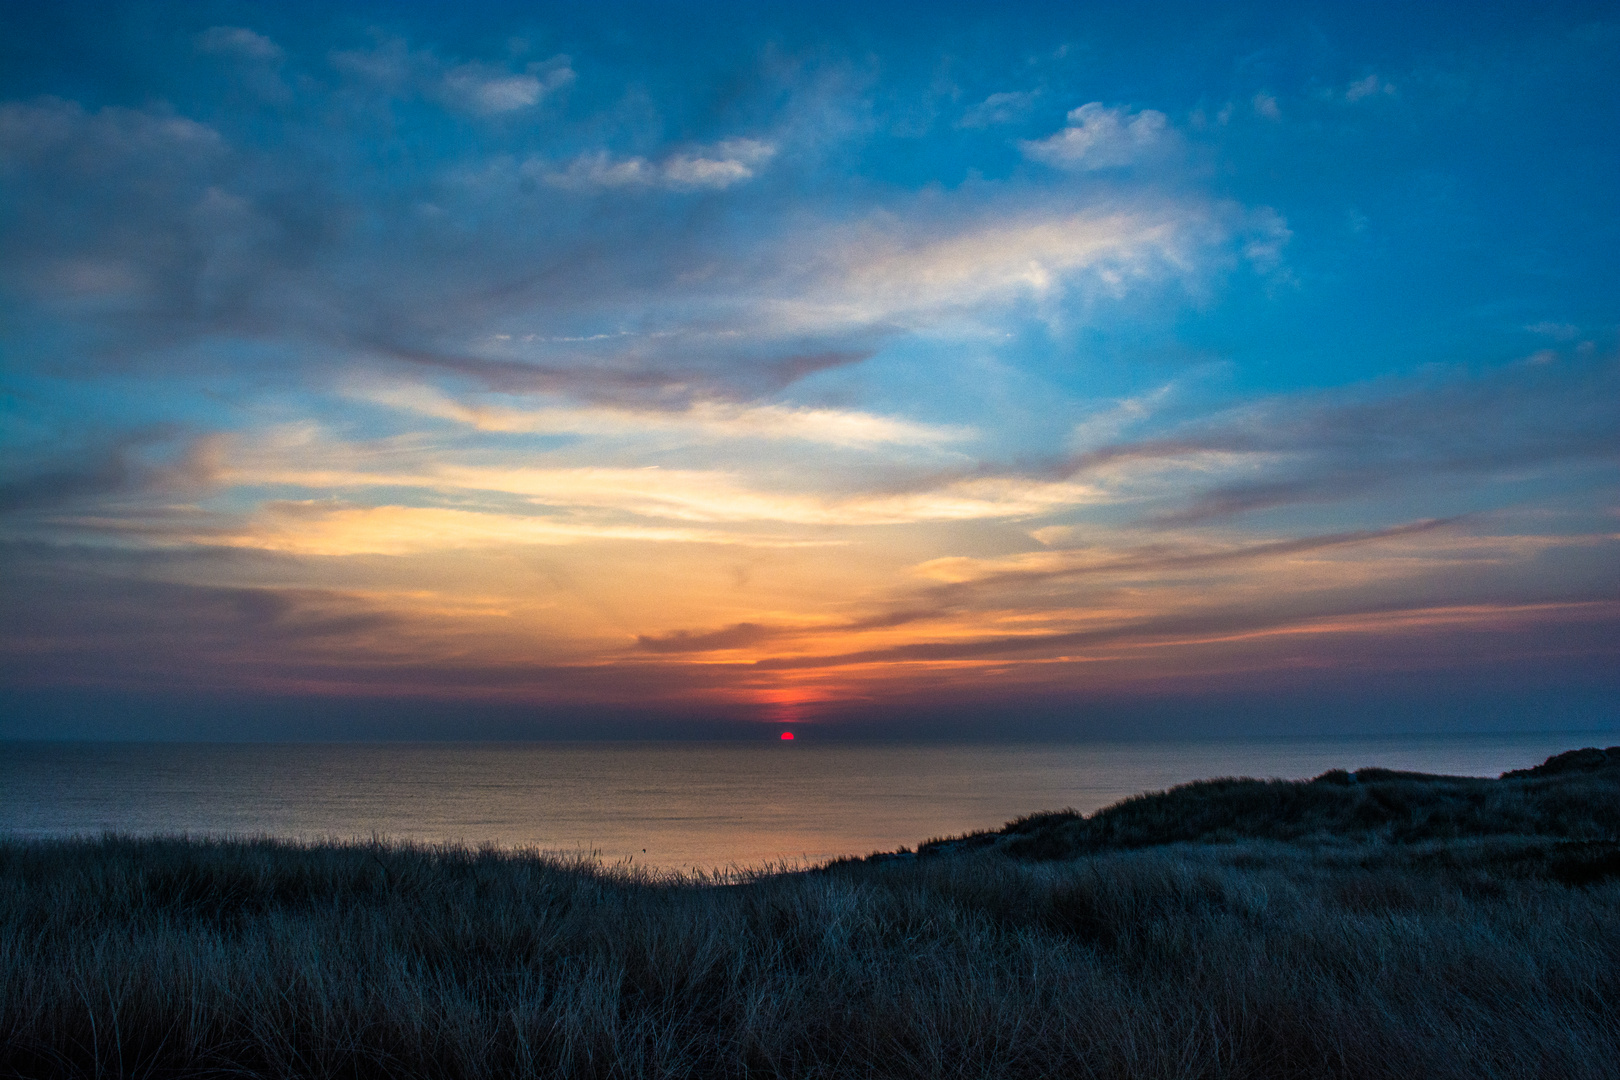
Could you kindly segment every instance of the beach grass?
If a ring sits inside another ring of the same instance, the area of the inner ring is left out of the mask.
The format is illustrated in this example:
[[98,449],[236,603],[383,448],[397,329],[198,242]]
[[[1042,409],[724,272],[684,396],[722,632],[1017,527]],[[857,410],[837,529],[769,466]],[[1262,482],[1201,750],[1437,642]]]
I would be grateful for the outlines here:
[[1592,752],[1498,780],[1333,772],[1310,782],[1212,781],[1130,800],[1092,815],[1040,813],[987,833],[815,868],[697,876],[664,875],[524,852],[392,844],[302,845],[265,839],[102,838],[0,843],[0,1075],[24,1077],[1422,1077],[1620,1077],[1620,755],[1618,751]]

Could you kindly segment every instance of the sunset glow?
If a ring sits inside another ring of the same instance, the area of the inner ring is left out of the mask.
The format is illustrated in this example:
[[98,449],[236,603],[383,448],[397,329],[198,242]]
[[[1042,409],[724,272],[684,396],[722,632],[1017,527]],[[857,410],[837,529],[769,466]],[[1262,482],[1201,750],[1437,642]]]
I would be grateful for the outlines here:
[[[1154,16],[1059,6],[1001,19],[991,7],[922,9],[482,5],[452,23],[428,6],[10,5],[0,24],[0,411],[2,734],[315,732],[364,711],[373,734],[697,731],[706,723],[924,732],[1025,724],[1131,734],[1193,701],[1285,730],[1298,718],[1401,729],[1389,702],[1422,702],[1434,724],[1535,725],[1613,720],[1620,698],[1620,101],[1620,25],[1611,9],[1552,6],[1426,21],[1416,12],[1173,6]],[[195,702],[247,703],[193,731]]]

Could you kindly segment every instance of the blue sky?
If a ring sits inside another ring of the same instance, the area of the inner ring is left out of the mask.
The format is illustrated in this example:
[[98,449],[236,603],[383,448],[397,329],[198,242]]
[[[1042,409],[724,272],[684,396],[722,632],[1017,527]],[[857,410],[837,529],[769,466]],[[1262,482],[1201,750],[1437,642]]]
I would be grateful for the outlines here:
[[817,6],[256,5],[6,5],[0,12],[0,541],[6,549],[0,663],[8,734],[301,734],[310,728],[395,733],[505,733],[796,724],[992,733],[1025,716],[1054,734],[1259,725],[1601,727],[1615,722],[1620,426],[1619,22],[1611,5],[1323,6]]

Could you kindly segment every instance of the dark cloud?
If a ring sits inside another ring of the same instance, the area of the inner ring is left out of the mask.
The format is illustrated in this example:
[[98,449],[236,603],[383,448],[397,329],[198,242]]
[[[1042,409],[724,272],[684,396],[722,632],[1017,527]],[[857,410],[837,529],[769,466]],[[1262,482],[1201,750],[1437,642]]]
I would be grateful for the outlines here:
[[[86,108],[73,101],[44,98],[0,103],[0,285],[14,314],[13,339],[44,367],[86,373],[112,369],[242,375],[251,367],[298,384],[340,378],[357,364],[394,363],[469,378],[492,389],[677,407],[696,398],[747,399],[773,394],[812,374],[865,361],[882,326],[780,340],[750,312],[762,280],[797,272],[769,250],[774,234],[749,221],[676,213],[654,199],[603,209],[476,174],[476,167],[453,158],[379,176],[345,115],[319,118],[294,111],[259,118],[271,131],[246,132],[161,109]],[[222,27],[200,37],[212,51],[270,48],[243,28]],[[466,94],[505,93],[496,75],[463,72]],[[196,347],[222,339],[274,343],[271,351]],[[497,346],[491,327],[510,328]]]
[[[1155,519],[1166,525],[1184,525],[1266,508],[1350,499],[1392,484],[1424,483],[1424,478],[1480,478],[1580,461],[1620,461],[1620,365],[1615,358],[1515,366],[1396,391],[1386,397],[1344,402],[1271,402],[1241,420],[1248,431],[1265,432],[1251,446],[1294,458],[1269,467],[1273,478],[1217,486]],[[1231,449],[1231,441],[1214,437],[1209,449]],[[1368,390],[1350,390],[1339,397],[1362,397]]]
[[605,360],[585,358],[573,365],[438,354],[428,350],[384,347],[385,353],[427,368],[465,376],[486,388],[507,393],[562,393],[587,401],[637,405],[644,408],[682,409],[697,399],[750,398],[779,391],[814,373],[860,363],[872,356],[871,350],[835,351],[761,359],[751,363],[687,365],[670,356],[661,364],[635,354]]
[[810,636],[818,637],[890,628],[937,617],[948,613],[948,608],[913,609],[884,613],[829,626],[772,626],[754,623],[740,623],[714,631],[679,630],[663,635],[637,635],[639,649],[660,653],[684,653],[731,650],[769,641]]
[[172,575],[239,577],[288,569],[285,559],[254,553],[135,552],[44,544],[0,543],[0,687],[122,687],[134,691],[393,696],[402,694],[444,700],[519,700],[570,703],[583,709],[613,703],[650,709],[692,708],[687,695],[720,689],[734,680],[723,665],[688,665],[650,657],[644,662],[572,663],[472,653],[445,638],[443,625],[360,593],[311,587],[206,585],[173,580]]
[[[1258,510],[1347,500],[1401,485],[1479,480],[1581,462],[1620,463],[1620,354],[1597,357],[1574,355],[1544,363],[1517,363],[1473,373],[1454,370],[1272,398],[1184,424],[1172,433],[1107,445],[1068,455],[1016,463],[985,461],[971,467],[920,474],[889,489],[894,492],[931,490],[955,481],[996,478],[1060,481],[1100,476],[1121,466],[1156,465],[1167,469],[1192,460],[1197,471],[1186,479],[1195,492],[1177,506],[1148,514],[1149,525],[1195,525]],[[1199,472],[1221,475],[1222,468],[1197,461],[1204,455],[1233,455],[1247,478],[1196,490]]]
[[[1355,531],[1236,546],[1222,550],[1191,550],[1185,546],[1157,545],[1139,547],[1069,565],[1001,570],[967,581],[937,586],[925,591],[936,602],[926,607],[909,606],[831,625],[788,627],[745,622],[710,631],[680,630],[664,635],[637,635],[638,647],[645,651],[670,654],[730,650],[783,639],[823,638],[891,628],[963,613],[968,607],[1005,601],[1010,587],[1078,579],[1096,579],[1122,575],[1218,568],[1289,555],[1354,546],[1427,533],[1452,525],[1458,519],[1418,521],[1378,530]],[[963,655],[986,655],[1027,644],[1031,648],[1091,640],[1061,636],[1050,638],[1015,637],[993,642],[965,642]],[[794,661],[760,661],[758,666],[799,666]],[[1109,630],[1096,640],[1105,640],[1117,633],[1127,637],[1136,632]],[[935,646],[917,645],[925,653]]]
[[683,630],[660,636],[637,635],[639,649],[657,653],[684,653],[735,649],[758,643],[780,635],[780,630],[758,624],[744,622],[711,632],[694,632]]
[[[1154,516],[1160,524],[1191,524],[1262,509],[1305,503],[1326,503],[1357,497],[1386,486],[1492,476],[1583,461],[1620,462],[1620,357],[1576,358],[1546,364],[1506,366],[1480,374],[1426,379],[1414,385],[1371,386],[1266,402],[1225,419],[1210,430],[1159,448],[1165,458],[1187,453],[1189,449],[1278,455],[1279,462],[1259,466],[1264,478],[1217,486],[1193,497],[1189,504]],[[1156,449],[1151,441],[1135,449],[1150,454]]]
[[33,463],[33,469],[13,469],[13,475],[0,480],[0,516],[62,509],[84,504],[102,504],[116,497],[156,491],[181,491],[209,483],[214,439],[179,432],[166,425],[121,434],[73,453],[59,454],[55,460]]
[[933,608],[911,608],[879,614],[851,621],[837,628],[848,631],[858,631],[890,628],[939,617],[948,613],[948,609],[935,607]]
[[55,507],[87,497],[105,495],[128,489],[134,472],[127,449],[119,447],[69,467],[50,469],[17,479],[0,482],[0,515]]
[[[1423,614],[1430,609],[1413,606],[1324,605],[1307,613],[1297,601],[1285,610],[1270,606],[1253,606],[1179,612],[1168,615],[1126,620],[1106,627],[1070,632],[988,637],[965,641],[921,642],[833,655],[781,657],[758,660],[752,666],[761,670],[799,670],[873,664],[1054,656],[1075,648],[1128,646],[1189,639],[1254,634],[1294,627],[1312,620],[1346,619]],[[1577,621],[1595,609],[1604,627],[1620,627],[1620,608],[1613,605],[1570,604]],[[1530,622],[1548,619],[1547,609],[1530,604],[1524,611]],[[1599,634],[1587,636],[1588,644],[1612,653],[1612,646]]]
[[52,356],[55,362],[81,365],[103,355],[125,362],[158,347],[189,343],[212,335],[284,332],[291,318],[307,328],[334,282],[320,282],[319,255],[334,254],[348,208],[335,191],[310,180],[319,173],[298,163],[258,164],[213,126],[169,112],[111,107],[92,112],[73,102],[48,99],[0,104],[0,185],[8,205],[0,270],[12,296],[25,297],[32,317],[20,327],[44,335],[40,319],[71,320],[77,355]]
[[238,632],[251,639],[263,640],[269,638],[294,641],[345,637],[400,626],[400,616],[380,610],[352,610],[365,605],[344,594],[317,591],[262,588],[201,590],[187,586],[183,595],[172,598],[198,618],[213,618],[228,632]]
[[333,590],[275,587],[223,587],[97,574],[95,557],[74,559],[68,551],[42,562],[35,558],[4,580],[9,609],[6,639],[14,649],[26,642],[37,648],[51,642],[71,653],[94,653],[105,647],[103,659],[89,664],[152,664],[156,670],[240,659],[266,647],[329,646],[336,640],[402,627],[401,617],[351,594]]

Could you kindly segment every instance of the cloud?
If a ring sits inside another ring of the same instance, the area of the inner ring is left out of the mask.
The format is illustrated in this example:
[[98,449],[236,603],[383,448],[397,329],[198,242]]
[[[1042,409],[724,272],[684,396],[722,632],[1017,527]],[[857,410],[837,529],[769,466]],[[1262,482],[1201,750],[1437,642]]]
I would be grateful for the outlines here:
[[991,94],[983,101],[966,111],[958,122],[960,128],[980,128],[1010,123],[1022,119],[1033,107],[1040,95],[1039,89],[1030,91],[1002,92]]
[[215,26],[197,35],[194,41],[200,52],[259,62],[276,62],[283,58],[283,50],[269,38],[250,29],[241,27]]
[[300,198],[274,180],[250,195],[230,190],[242,177],[238,155],[214,127],[164,112],[109,107],[91,114],[75,103],[49,100],[0,105],[0,185],[12,209],[5,244],[0,245],[0,275],[13,295],[26,298],[14,328],[17,341],[51,344],[55,362],[93,367],[111,352],[126,360],[155,347],[201,338],[220,330],[279,327],[307,300],[291,285],[308,274],[318,252],[334,238],[336,209],[325,199]]
[[333,68],[358,82],[390,95],[426,97],[460,112],[490,116],[531,108],[572,85],[576,77],[570,57],[560,54],[543,61],[530,62],[520,71],[482,61],[450,63],[430,49],[414,50],[401,38],[383,38],[370,49],[334,50],[328,57]]
[[133,470],[129,458],[128,447],[118,447],[106,453],[66,468],[55,469],[20,478],[0,482],[0,514],[12,514],[22,511],[56,507],[89,497],[102,496],[126,490],[131,484]]
[[[419,322],[458,318],[460,301],[454,294],[394,312],[367,334],[378,354],[476,378],[491,388],[511,392],[567,393],[593,401],[642,402],[664,411],[706,399],[743,399],[769,394],[810,374],[859,362],[906,331],[956,332],[1029,318],[1028,303],[1049,323],[1082,304],[1106,302],[1161,281],[1195,279],[1220,262],[1233,235],[1262,236],[1223,208],[1161,199],[1132,207],[975,206],[924,215],[885,213],[849,225],[792,215],[773,230],[737,238],[733,250],[674,258],[679,249],[657,233],[624,237],[623,249],[583,251],[573,263],[547,252],[543,266],[560,268],[532,274],[520,288],[498,288],[467,297],[468,317],[498,318],[503,333],[455,341]],[[479,269],[500,268],[514,240],[492,235]],[[559,333],[557,318],[572,320],[581,332]]]
[[505,113],[532,107],[573,83],[575,75],[565,56],[542,63],[531,64],[527,72],[516,74],[480,63],[467,63],[448,69],[442,76],[441,93],[445,100],[467,111],[484,114]]
[[1114,443],[1129,429],[1149,419],[1177,390],[1176,383],[1167,383],[1145,394],[1095,404],[1072,428],[1070,440],[1073,445],[1089,447]]
[[[1346,500],[1409,484],[1462,493],[1461,483],[1488,484],[1571,462],[1620,462],[1620,356],[1580,360],[1511,365],[1475,374],[1458,371],[1266,398],[1195,420],[1153,436],[1095,446],[1016,467],[988,460],[963,473],[933,472],[919,480],[915,490],[929,501],[983,483],[1001,492],[1049,493],[1047,506],[1126,505],[1141,506],[1155,527],[1194,525],[1264,509]],[[1037,514],[1033,500],[1023,515]]]
[[[144,524],[140,511],[125,526],[105,507],[98,528],[142,544],[235,547],[310,555],[401,554],[508,545],[564,545],[603,540],[786,548],[840,541],[838,534],[781,535],[775,526],[827,528],[986,520],[1036,520],[1080,507],[1135,504],[1160,527],[1204,524],[1257,510],[1359,497],[1387,485],[1426,484],[1432,476],[1512,475],[1562,459],[1620,460],[1612,364],[1595,364],[1580,372],[1514,367],[1479,377],[1405,389],[1369,399],[1366,392],[1301,395],[1248,406],[1175,435],[1099,447],[1055,461],[1039,472],[934,473],[908,489],[887,481],[874,490],[823,493],[734,470],[680,468],[522,467],[458,460],[453,452],[334,444],[317,437],[233,446],[210,443],[205,464],[183,466],[217,489],[308,491],[314,498],[272,503],[245,522]],[[1440,527],[1433,520],[1391,530],[1351,532],[1250,547],[1171,553],[1128,551],[1105,557],[1059,550],[1023,557],[1003,569],[1021,580],[1198,567],[1381,540]],[[164,476],[131,488],[124,457],[113,456],[8,485],[5,500],[16,509],[65,505],[119,491],[167,490],[175,482]],[[985,573],[981,564],[947,558],[925,563],[924,576],[960,583]],[[769,408],[761,415],[744,408],[696,422],[768,424]],[[384,491],[384,505],[332,503],[331,494]],[[439,502],[453,505],[397,505],[402,490]],[[1073,533],[1043,529],[1043,544],[1065,545]],[[514,509],[511,500],[552,512]],[[609,412],[605,419],[616,432],[621,418]]]
[[[71,103],[4,105],[11,201],[20,223],[0,253],[0,268],[29,299],[22,332],[65,364],[92,371],[108,364],[242,376],[254,364],[277,382],[316,385],[349,369],[404,364],[505,389],[675,412],[700,402],[756,400],[819,371],[858,363],[906,332],[1025,320],[1030,300],[1050,326],[1066,308],[1123,295],[1142,284],[1199,274],[1205,254],[1230,240],[1235,226],[1223,210],[1160,199],[1081,209],[1044,199],[908,196],[854,216],[808,203],[784,205],[775,189],[753,183],[777,160],[774,140],[737,138],[621,159],[597,152],[562,160],[494,154],[478,170],[460,165],[388,176],[385,198],[354,195],[376,180],[372,158],[329,154],[310,133],[286,129],[275,153],[241,150],[214,129],[183,118],[129,110],[88,114]],[[399,96],[430,96],[452,70],[463,75],[467,109],[505,68],[443,65],[430,53],[386,42],[333,60],[361,86]],[[553,184],[593,191],[748,191],[735,219],[719,217],[701,228],[635,200],[600,206],[545,197]],[[806,415],[779,416],[792,430],[864,442],[876,429]],[[378,103],[349,88],[329,99],[336,113],[364,123]],[[239,349],[224,361],[220,340],[275,342],[275,351]]]
[[695,632],[680,630],[664,635],[637,635],[638,648],[656,653],[684,653],[731,650],[759,643],[778,635],[778,630],[753,623],[739,623],[720,630],[707,632]]
[[637,635],[637,648],[643,651],[670,654],[736,651],[768,642],[806,638],[823,641],[831,637],[891,629],[939,617],[947,612],[947,608],[893,610],[892,611],[832,624],[771,625],[752,622],[737,623],[717,630],[697,631],[683,629],[657,635]]
[[1574,324],[1562,323],[1551,321],[1541,321],[1524,327],[1527,331],[1563,342],[1573,340],[1580,335],[1580,328]]
[[[79,19],[10,82],[21,93],[72,88],[89,106],[44,96],[0,103],[0,316],[6,335],[0,585],[30,597],[5,611],[6,670],[107,671],[151,682],[194,674],[309,690],[666,699],[676,688],[738,703],[916,693],[953,696],[955,673],[997,688],[1057,687],[1072,703],[1105,668],[1175,677],[1222,649],[1226,667],[1274,674],[1340,665],[1330,621],[1486,628],[1489,604],[1613,594],[1612,505],[1620,384],[1589,275],[1566,274],[1564,299],[1507,293],[1467,301],[1517,317],[1414,322],[1374,266],[1409,264],[1400,249],[1346,261],[1334,254],[1346,205],[1389,218],[1390,161],[1361,153],[1330,189],[1266,163],[1348,160],[1367,133],[1353,124],[1278,127],[1266,146],[1218,138],[1198,169],[1178,125],[1093,64],[1096,90],[1019,142],[1055,86],[1048,27],[965,54],[932,22],[857,56],[817,29],[706,37],[697,54],[630,37],[628,54],[585,23],[542,32],[585,53],[534,62],[505,15],[443,23],[404,12],[372,35],[341,13],[299,22],[295,40],[205,21],[80,40]],[[1445,357],[1524,354],[1525,324],[1551,348],[1519,364],[1278,393],[1395,369],[1438,341]],[[1264,42],[1237,70],[1247,92],[1210,99],[1202,129],[1285,110],[1257,89],[1277,74]],[[1395,100],[1381,75],[1323,89],[1344,110]],[[1308,314],[1333,309],[1371,334],[1365,357]],[[13,561],[24,548],[58,561],[48,582]],[[904,646],[928,672],[895,677],[884,654]],[[1308,373],[1276,351],[1290,341],[1314,358]],[[861,662],[792,668],[798,658],[848,655]],[[1464,288],[1428,275],[1442,308]],[[1285,295],[1293,259],[1312,295]],[[1266,185],[1285,193],[1289,217],[1265,204]],[[1013,88],[959,97],[955,85]]]
[[408,347],[386,339],[366,341],[367,346],[382,356],[426,369],[467,377],[495,392],[518,394],[567,394],[576,402],[609,402],[649,409],[679,410],[716,397],[754,397],[774,394],[815,373],[861,363],[872,355],[870,350],[831,350],[819,353],[759,356],[768,346],[758,344],[742,362],[722,344],[705,355],[690,357],[675,344],[651,358],[635,348],[603,357],[589,353],[566,356],[562,362],[510,359],[436,351],[418,346]]
[[288,670],[303,659],[363,672],[390,650],[416,652],[408,638],[409,623],[402,615],[362,593],[338,589],[230,586],[151,580],[83,552],[69,562],[57,551],[44,557],[14,548],[6,553],[17,569],[2,582],[10,616],[0,637],[0,676],[11,686],[34,684],[175,687],[213,684],[244,690],[270,682],[293,683]]
[[807,333],[882,326],[936,329],[944,319],[1003,309],[1026,299],[1055,304],[1071,292],[1088,289],[1095,295],[1120,295],[1136,284],[1194,272],[1195,255],[1221,228],[1193,206],[1162,206],[1143,209],[1016,213],[954,223],[947,231],[898,230],[883,221],[824,241],[824,254],[814,276],[761,301],[761,315],[766,324]]
[[1354,102],[1378,96],[1395,96],[1396,88],[1375,74],[1369,74],[1365,78],[1353,82],[1346,88],[1344,96],[1347,101]]
[[30,471],[12,467],[10,476],[0,480],[0,516],[27,515],[105,503],[113,500],[187,491],[207,483],[213,465],[216,439],[177,437],[177,432],[164,426],[123,433],[77,453],[59,455],[56,461]]
[[[965,474],[936,473],[907,488],[886,482],[880,490],[818,492],[727,469],[510,466],[457,460],[454,454],[348,447],[316,438],[211,450],[208,483],[234,489],[299,489],[318,494],[409,490],[456,506],[336,505],[318,498],[274,504],[247,525],[179,526],[143,542],[245,547],[310,554],[421,552],[506,544],[569,544],[594,539],[774,547],[822,543],[838,537],[761,533],[749,526],[858,527],[930,522],[1036,519],[1080,507],[1135,503],[1161,527],[1200,524],[1268,508],[1353,498],[1392,484],[1422,483],[1432,475],[1504,475],[1566,459],[1620,460],[1612,364],[1594,364],[1581,373],[1523,367],[1384,395],[1302,395],[1249,406],[1176,435],[1093,448],[1031,473],[997,472],[990,465]],[[69,483],[56,473],[7,493],[18,506],[82,489],[91,496],[125,480],[118,470],[88,465]],[[1026,559],[1023,569],[1065,574],[1103,572],[1110,568],[1061,551]],[[1355,532],[1306,541],[1308,545],[1363,543],[1386,534]],[[708,418],[724,425],[766,423],[764,416],[741,410]],[[1241,557],[1218,551],[1177,557],[1183,567]],[[927,564],[928,576],[962,579],[962,571],[948,559]],[[514,500],[556,513],[519,512],[498,500]],[[1137,553],[1116,567],[1147,569]],[[1243,558],[1294,550],[1286,547],[1251,550]],[[1430,521],[1388,535],[1438,527]],[[1045,543],[1062,543],[1064,534],[1047,532]]]
[[1258,207],[1249,214],[1249,228],[1242,244],[1242,254],[1258,272],[1278,276],[1287,276],[1278,272],[1282,269],[1283,250],[1292,238],[1293,233],[1282,216],[1270,207]]
[[1063,169],[1085,171],[1119,168],[1140,163],[1164,154],[1177,142],[1177,136],[1163,113],[1149,109],[1133,113],[1122,107],[1109,108],[1100,102],[1090,102],[1068,113],[1068,127],[1046,139],[1020,142],[1020,146],[1027,157]]
[[776,153],[776,147],[768,141],[734,137],[707,149],[689,153],[676,153],[655,162],[644,157],[614,158],[606,150],[580,155],[560,170],[539,159],[533,159],[524,165],[524,173],[556,187],[574,190],[626,188],[659,188],[676,191],[721,190],[754,178]]
[[[596,656],[568,664],[569,651],[514,617],[514,605],[414,588],[372,590],[268,586],[225,586],[146,579],[141,568],[102,553],[10,547],[0,548],[0,561],[10,570],[0,581],[8,618],[0,628],[0,679],[5,686],[110,687],[122,692],[210,687],[232,694],[375,695],[459,701],[506,696],[530,705],[542,699],[555,701],[694,704],[687,694],[719,689],[716,675],[656,658],[603,664]],[[233,555],[214,569],[263,565],[263,556]]]
[[1184,508],[1159,519],[1168,524],[1196,522],[1270,507],[1345,499],[1385,486],[1440,476],[1486,478],[1571,461],[1620,461],[1620,363],[1613,358],[1581,365],[1501,368],[1481,375],[1401,388],[1369,399],[1365,389],[1263,402],[1232,416],[1224,437],[1210,433],[1206,445],[1274,456],[1263,467],[1268,475],[1216,486],[1192,499]]
[[713,544],[774,547],[797,546],[812,542],[757,537],[707,530],[662,528],[575,521],[481,511],[396,505],[364,506],[333,505],[330,501],[271,502],[242,529],[171,533],[164,542],[279,552],[304,556],[405,555],[470,549],[612,541]]
[[[1085,548],[1033,552],[996,560],[952,557],[927,561],[915,568],[917,573],[950,584],[949,596],[961,596],[960,584],[982,587],[1072,578],[1198,570],[1376,544],[1426,534],[1456,525],[1458,518],[1420,520],[1386,528],[1307,536],[1280,540],[1227,544],[1204,542],[1162,542],[1150,545],[1096,550]],[[1062,534],[1048,532],[1050,539],[1069,538],[1074,534],[1070,530]]]
[[1106,627],[1057,633],[1033,633],[979,638],[975,640],[922,642],[836,654],[774,657],[754,661],[754,668],[777,671],[889,664],[976,661],[1018,656],[1084,659],[1065,655],[1077,649],[1159,649],[1215,645],[1262,638],[1416,633],[1431,637],[1439,628],[1500,630],[1505,623],[1534,624],[1598,619],[1611,624],[1620,614],[1620,604],[1578,602],[1522,605],[1482,604],[1362,609],[1356,607],[1309,616],[1263,608],[1197,611],[1123,621]]
[[201,123],[163,111],[146,111],[110,106],[89,114],[76,102],[47,97],[31,102],[0,103],[0,165],[13,180],[26,181],[49,169],[60,175],[113,175],[135,163],[147,169],[160,163],[152,159],[161,154],[167,163],[179,171],[196,164],[193,155],[211,155],[222,146],[218,131]]
[[681,407],[661,410],[582,406],[574,401],[543,407],[464,403],[426,385],[386,385],[356,390],[359,399],[469,425],[481,431],[586,434],[609,437],[631,437],[663,432],[695,442],[725,439],[791,440],[845,447],[936,446],[969,438],[974,433],[964,428],[925,424],[858,411],[698,400]]
[[1263,92],[1255,94],[1251,102],[1255,114],[1265,119],[1276,122],[1281,120],[1282,116],[1277,97]]
[[402,38],[383,39],[370,49],[333,50],[327,58],[334,69],[357,80],[394,93],[403,92],[412,78],[413,69],[422,67],[441,68],[442,66],[431,53],[413,53]]
[[[520,497],[531,504],[561,509],[611,511],[649,518],[714,524],[751,522],[817,526],[853,526],[1028,517],[1057,509],[1107,500],[1104,490],[1084,483],[1011,477],[958,478],[922,490],[893,494],[880,492],[839,495],[752,487],[731,470],[589,467],[561,468],[455,464],[443,461],[420,463],[416,469],[394,469],[362,459],[345,462],[330,445],[317,443],[300,449],[292,461],[275,462],[272,448],[261,448],[221,467],[219,482],[235,485],[298,487],[314,491],[360,491],[370,488],[405,488],[444,494],[484,493]],[[520,529],[537,536],[569,531],[571,524],[524,518]]]
[[1186,525],[1268,508],[1343,500],[1401,483],[1433,483],[1436,477],[1488,479],[1568,461],[1620,461],[1620,357],[1577,362],[1508,366],[1474,375],[1459,373],[1269,398],[1187,425],[1176,434],[1099,447],[1050,463],[1038,476],[1100,479],[1111,474],[1114,490],[1129,490],[1131,473],[1147,479],[1177,470],[1185,504],[1154,517],[1160,525]]

